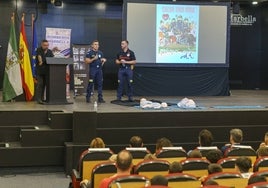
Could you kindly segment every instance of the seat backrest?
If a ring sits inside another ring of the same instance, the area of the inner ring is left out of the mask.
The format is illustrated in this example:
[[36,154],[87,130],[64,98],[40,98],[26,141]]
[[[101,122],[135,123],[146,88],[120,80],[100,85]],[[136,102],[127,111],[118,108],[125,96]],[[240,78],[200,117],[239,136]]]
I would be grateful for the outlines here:
[[268,182],[259,182],[257,183],[251,184],[245,187],[248,188],[268,188]]
[[111,162],[103,162],[98,164],[92,169],[91,178],[91,186],[92,184],[94,188],[98,188],[102,180],[102,179],[110,177],[116,173],[117,171],[117,169],[115,163]]
[[145,176],[149,178],[151,178],[156,175],[160,175],[158,174],[164,175],[168,174],[169,166],[169,162],[165,160],[146,160],[137,164],[134,169],[134,174],[137,174]]
[[138,188],[145,187],[150,184],[150,179],[146,178],[148,177],[137,175],[129,175],[127,176],[123,176],[117,177],[112,180],[109,185],[110,188]]
[[235,162],[237,158],[234,158],[231,157],[227,158],[223,158],[221,159],[216,163],[222,166],[223,172],[236,172],[235,163]]
[[199,152],[203,155],[201,156],[205,158],[208,152],[216,150],[216,151],[220,151],[219,153],[223,153],[219,150],[216,146],[211,146],[207,147],[197,147],[195,150],[201,151]]
[[253,171],[255,172],[259,171],[268,170],[268,157],[261,157],[259,158],[255,161],[255,162],[253,166]]
[[251,159],[253,165],[255,163],[257,155],[255,150],[253,149],[249,146],[246,147],[246,146],[243,147],[238,145],[236,146],[234,146],[228,149],[225,154],[226,157],[236,157],[236,158],[238,157],[245,156]]
[[148,154],[150,154],[150,151],[145,147],[140,148],[136,148],[130,147],[131,148],[126,148],[127,152],[128,151],[132,154],[133,160],[132,158],[132,163],[134,166],[140,162],[143,161],[144,157]]
[[175,173],[173,174],[169,174],[165,176],[167,178],[168,182],[168,186],[172,188],[183,187],[192,188],[196,188],[201,186],[201,181],[199,180],[194,176],[189,174],[181,173]]
[[232,187],[239,188],[243,188],[247,185],[248,179],[242,177],[240,173],[226,172],[218,172],[220,173],[215,173],[208,176],[207,177],[204,181],[203,183],[206,184],[206,182],[211,181],[211,180],[216,181],[219,185]]
[[187,158],[187,154],[184,149],[183,149],[180,147],[179,146],[176,150],[176,147],[165,147],[155,156],[160,159],[166,160],[170,163],[175,162],[173,161],[180,162],[180,161],[185,159]]
[[189,174],[193,175],[197,177],[201,177],[207,175],[208,173],[208,166],[210,163],[209,161],[205,159],[195,158],[188,158],[188,159],[181,161],[182,166],[183,168],[183,172],[185,172]]
[[268,170],[264,170],[262,171],[258,171],[252,174],[251,177],[254,176],[262,176],[266,177],[267,183],[268,181]]
[[240,188],[244,188],[246,187],[248,183],[248,179],[246,178],[229,178],[225,179],[217,179],[213,180],[216,181],[219,185],[231,187]]
[[91,172],[94,166],[95,166],[100,163],[108,161],[108,160],[111,156],[113,153],[108,147],[107,150],[103,150],[103,148],[100,148],[100,150],[98,150],[94,148],[95,149],[94,151],[90,150],[84,151],[80,157],[79,164],[79,169],[80,177],[83,179],[91,179]]

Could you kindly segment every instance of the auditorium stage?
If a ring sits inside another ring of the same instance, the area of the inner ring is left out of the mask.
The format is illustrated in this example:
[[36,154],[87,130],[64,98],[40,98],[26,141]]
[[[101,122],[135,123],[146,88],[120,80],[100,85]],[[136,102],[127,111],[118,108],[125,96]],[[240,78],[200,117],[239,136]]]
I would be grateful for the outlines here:
[[[148,100],[152,100],[152,99],[170,103],[176,103],[185,97],[193,99],[200,108],[194,109],[198,111],[224,111],[229,110],[233,111],[242,110],[268,110],[268,90],[231,90],[231,96],[137,96],[133,97],[137,100],[144,97]],[[93,111],[93,103],[85,103],[85,96],[76,96],[74,99],[72,95],[71,98],[67,100],[74,103],[73,104],[63,105],[45,105],[39,104],[34,101],[30,102],[19,101],[15,102],[0,102],[0,109],[8,111],[13,110],[61,110],[65,112],[82,111]],[[106,103],[100,104],[98,106],[98,113],[107,112],[133,112],[156,111],[160,110],[143,110],[138,108],[111,104],[110,101],[114,100],[116,95],[116,90],[104,90],[103,93]],[[188,111],[193,109],[181,109],[171,108],[173,109],[161,110],[162,111]],[[94,101],[94,96],[91,100]]]

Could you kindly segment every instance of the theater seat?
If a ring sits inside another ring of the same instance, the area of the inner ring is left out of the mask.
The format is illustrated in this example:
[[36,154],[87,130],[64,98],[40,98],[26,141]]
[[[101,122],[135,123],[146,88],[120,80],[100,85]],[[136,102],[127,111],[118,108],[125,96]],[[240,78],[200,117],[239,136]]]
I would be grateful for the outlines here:
[[211,180],[216,181],[219,185],[232,187],[239,188],[244,188],[246,185],[247,187],[248,179],[242,177],[239,173],[225,172],[221,172],[219,173],[215,173],[210,175],[204,180],[204,184],[206,184],[206,182],[211,181]]
[[259,171],[268,170],[268,157],[260,157],[262,158],[258,158],[255,162],[253,166],[253,171],[255,172]]
[[268,182],[260,182],[256,183],[246,186],[246,188],[268,188]]
[[147,187],[150,183],[150,179],[147,178],[147,177],[139,175],[128,175],[124,176],[120,176],[113,178],[109,184],[108,188],[136,188]]
[[148,154],[150,154],[150,151],[145,147],[136,148],[132,147],[127,147],[126,150],[130,152],[132,155],[133,159],[132,161],[133,165],[135,165],[140,162],[143,161],[144,157]]
[[103,180],[101,179],[107,178],[113,175],[117,172],[116,164],[112,162],[102,162],[104,163],[97,164],[93,169],[91,175],[91,184],[93,188],[99,188],[100,182]]
[[250,146],[238,145],[236,145],[226,150],[226,152],[224,154],[225,157],[232,157],[239,158],[237,157],[245,156],[251,159],[253,165],[255,163],[257,155],[255,150]]
[[250,177],[255,176],[262,176],[266,177],[267,183],[268,181],[268,170],[264,170],[262,171],[258,171],[251,175],[253,176]]
[[203,155],[201,156],[205,158],[208,152],[216,150],[216,151],[220,151],[218,152],[222,154],[222,152],[215,146],[201,147],[202,146],[198,147],[194,150],[196,150],[201,151],[199,152]]
[[197,177],[199,177],[198,178],[208,174],[208,166],[210,163],[209,161],[205,159],[195,158],[188,158],[188,159],[181,161],[182,166],[183,168],[183,172],[188,173]]
[[80,188],[80,183],[83,179],[87,179],[90,180],[91,178],[91,173],[94,166],[100,163],[107,161],[113,153],[109,148],[91,148],[89,149],[84,151],[80,156],[78,163],[78,170],[73,168],[71,176],[72,182],[74,188]]
[[180,187],[195,188],[200,187],[201,183],[201,181],[196,177],[192,175],[183,173],[175,173],[173,174],[169,174],[165,176],[167,178],[168,182],[168,186],[174,188]]
[[218,161],[217,164],[221,165],[223,169],[223,172],[236,172],[237,170],[235,168],[235,162],[237,158],[233,158],[229,157],[230,158],[223,158]]
[[183,148],[181,147],[163,147],[161,151],[155,156],[160,159],[166,160],[170,163],[175,162],[173,161],[180,162],[182,160],[186,159],[187,158],[187,154]]
[[155,176],[155,175],[159,175],[159,174],[163,175],[167,175],[168,174],[169,166],[170,165],[168,161],[164,160],[148,160],[138,163],[134,168],[134,174],[137,174],[145,176],[149,178],[151,178]]

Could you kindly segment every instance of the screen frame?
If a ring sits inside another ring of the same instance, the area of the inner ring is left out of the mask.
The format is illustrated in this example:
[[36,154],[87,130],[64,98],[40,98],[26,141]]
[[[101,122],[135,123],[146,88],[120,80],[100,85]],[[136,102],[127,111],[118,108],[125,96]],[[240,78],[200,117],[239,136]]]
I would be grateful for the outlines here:
[[[184,5],[215,6],[226,6],[227,8],[226,37],[226,55],[225,53],[226,62],[224,63],[194,63],[196,64],[190,63],[149,63],[137,62],[135,66],[146,67],[229,67],[230,49],[230,39],[231,17],[231,3],[229,2],[197,2],[189,1],[191,2],[185,1],[161,1],[139,0],[124,0],[123,3],[122,24],[122,37],[123,39],[127,39],[127,11],[128,3],[152,4],[167,4]],[[130,47],[131,45],[131,40],[130,42]]]

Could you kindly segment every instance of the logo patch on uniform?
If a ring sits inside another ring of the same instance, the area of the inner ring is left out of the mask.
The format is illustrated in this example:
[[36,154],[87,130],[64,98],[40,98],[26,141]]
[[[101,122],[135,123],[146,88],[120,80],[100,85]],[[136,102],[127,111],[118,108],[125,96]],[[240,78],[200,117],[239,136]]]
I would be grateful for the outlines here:
[[128,58],[130,55],[130,53],[128,53],[127,56]]

